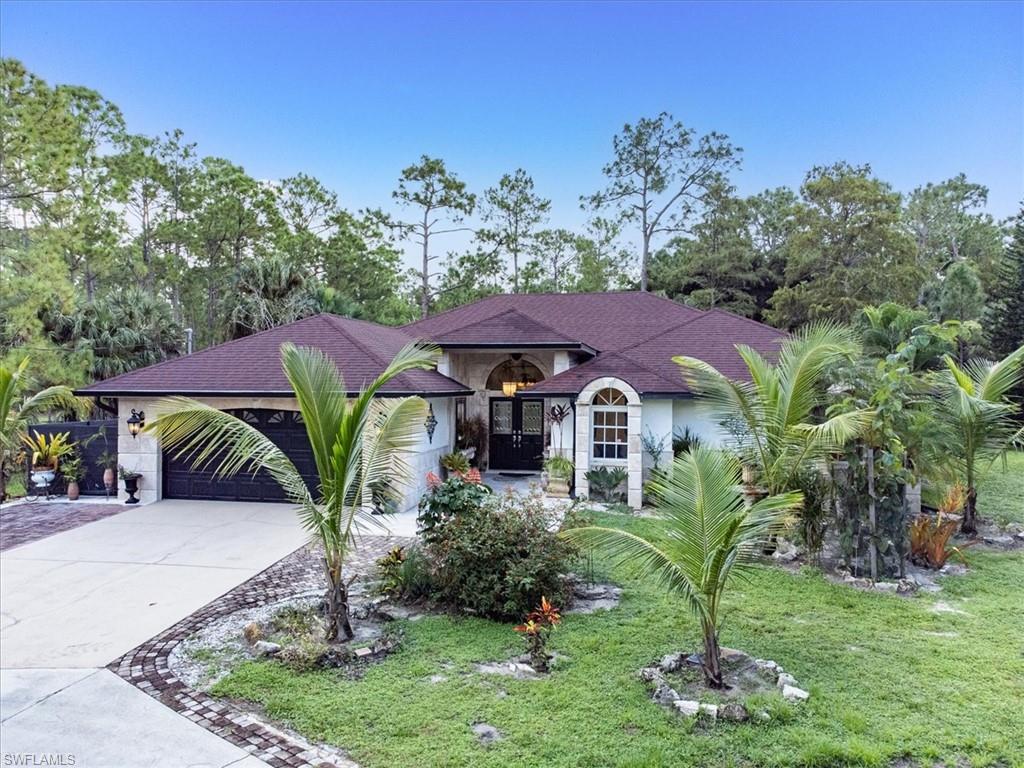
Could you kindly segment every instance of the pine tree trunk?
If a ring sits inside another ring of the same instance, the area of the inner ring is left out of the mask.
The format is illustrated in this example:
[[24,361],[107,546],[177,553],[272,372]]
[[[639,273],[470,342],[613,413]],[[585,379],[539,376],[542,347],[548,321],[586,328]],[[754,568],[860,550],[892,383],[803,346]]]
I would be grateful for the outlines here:
[[342,569],[340,565],[332,566],[325,558],[325,571],[327,576],[328,584],[325,596],[326,616],[326,638],[329,642],[346,641],[351,640],[354,636],[349,617],[349,603],[347,587],[343,579]]
[[870,538],[869,543],[870,575],[872,580],[876,580],[878,575],[877,560],[877,547],[876,543],[877,523],[876,513],[875,490],[874,449],[870,446],[866,446],[866,462],[868,505]]
[[703,629],[704,639],[704,652],[702,662],[702,669],[706,684],[712,688],[724,688],[720,659],[720,650],[718,642],[717,631],[713,626],[704,625]]

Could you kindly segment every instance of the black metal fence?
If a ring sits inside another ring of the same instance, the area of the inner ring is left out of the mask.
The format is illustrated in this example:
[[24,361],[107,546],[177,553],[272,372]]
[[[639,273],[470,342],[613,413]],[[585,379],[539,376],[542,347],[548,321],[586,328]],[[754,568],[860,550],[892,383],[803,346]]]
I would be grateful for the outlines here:
[[[103,496],[107,493],[103,481],[104,467],[99,463],[104,454],[111,458],[116,472],[118,419],[108,419],[75,422],[56,422],[29,426],[29,434],[36,432],[49,436],[58,433],[69,432],[69,441],[73,442],[83,462],[84,477],[79,483],[81,495]],[[51,486],[51,493],[58,494],[66,493],[66,484],[59,474]]]

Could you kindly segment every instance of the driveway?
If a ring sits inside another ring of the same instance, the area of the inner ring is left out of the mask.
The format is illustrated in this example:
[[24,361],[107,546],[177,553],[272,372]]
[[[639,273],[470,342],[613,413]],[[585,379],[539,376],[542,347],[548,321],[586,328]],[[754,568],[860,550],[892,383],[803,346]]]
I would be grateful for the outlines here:
[[288,505],[224,502],[165,501],[131,510],[0,553],[0,724],[3,759],[10,755],[73,755],[75,766],[255,766],[264,764],[166,708],[104,668],[110,662],[293,551],[307,539]]

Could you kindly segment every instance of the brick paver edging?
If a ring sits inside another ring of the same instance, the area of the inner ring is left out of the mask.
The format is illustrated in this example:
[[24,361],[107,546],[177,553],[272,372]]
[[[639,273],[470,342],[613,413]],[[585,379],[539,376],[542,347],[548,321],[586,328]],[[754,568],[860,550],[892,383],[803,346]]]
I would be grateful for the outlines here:
[[25,502],[6,505],[0,508],[0,552],[51,536],[128,510],[132,507],[121,504],[102,504],[61,500],[54,501]]
[[[347,768],[352,762],[325,759],[315,746],[284,732],[269,727],[246,712],[189,687],[175,676],[168,664],[169,653],[181,642],[213,622],[240,610],[272,604],[301,593],[324,588],[325,584],[318,549],[315,545],[305,545],[250,579],[108,665],[109,669],[147,694],[211,732],[238,746],[276,768]],[[370,574],[376,561],[393,547],[407,545],[414,540],[398,537],[369,536],[363,538],[346,568],[351,574]]]

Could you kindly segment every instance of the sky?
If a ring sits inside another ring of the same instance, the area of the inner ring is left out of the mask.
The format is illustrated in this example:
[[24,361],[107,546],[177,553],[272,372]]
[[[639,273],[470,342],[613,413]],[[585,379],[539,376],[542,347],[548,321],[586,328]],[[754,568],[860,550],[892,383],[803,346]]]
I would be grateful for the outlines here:
[[302,171],[322,179],[349,208],[389,206],[400,171],[424,153],[440,157],[477,193],[520,166],[533,176],[540,194],[552,200],[551,225],[578,228],[586,221],[578,197],[602,188],[601,168],[610,158],[612,137],[625,123],[666,110],[697,132],[720,131],[745,150],[733,183],[743,195],[782,185],[798,187],[809,168],[841,160],[869,165],[900,192],[961,173],[990,188],[989,211],[999,219],[1013,214],[1024,199],[1024,2],[916,3],[310,3],[288,2],[75,3],[5,1],[0,6],[0,49],[49,82],[89,85],[121,108],[131,131],[153,135],[179,127],[204,155],[226,156],[258,179],[280,179]]

